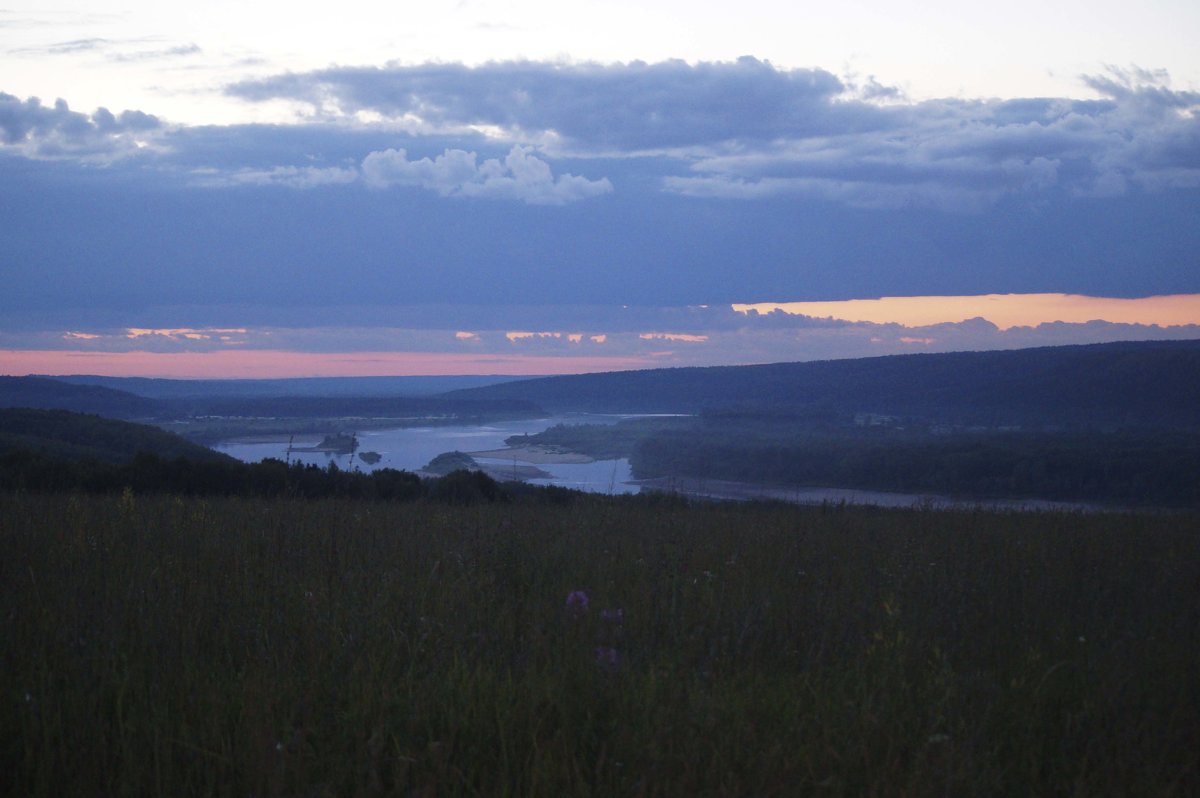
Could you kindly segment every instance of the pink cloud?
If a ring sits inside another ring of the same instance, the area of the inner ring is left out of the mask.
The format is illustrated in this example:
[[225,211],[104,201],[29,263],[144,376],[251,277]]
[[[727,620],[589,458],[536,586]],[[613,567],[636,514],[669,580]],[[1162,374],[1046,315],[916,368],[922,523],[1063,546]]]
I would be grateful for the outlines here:
[[655,365],[649,358],[637,356],[586,357],[414,352],[309,353],[272,350],[228,350],[205,352],[89,352],[74,350],[0,350],[0,373],[14,375],[34,374],[49,375],[85,374],[174,378],[266,378],[364,376],[431,376],[473,374],[496,374],[526,376],[625,370],[651,367]]

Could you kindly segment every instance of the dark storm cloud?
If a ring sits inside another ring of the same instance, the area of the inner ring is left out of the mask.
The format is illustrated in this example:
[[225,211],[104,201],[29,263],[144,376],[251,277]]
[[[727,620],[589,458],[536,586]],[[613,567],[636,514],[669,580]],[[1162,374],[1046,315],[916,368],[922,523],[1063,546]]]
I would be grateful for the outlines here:
[[163,125],[156,117],[139,111],[129,110],[114,114],[105,108],[99,108],[90,115],[71,110],[65,100],[59,99],[51,106],[43,105],[37,97],[23,100],[0,91],[0,144],[13,148],[28,157],[52,158],[59,157],[92,158],[112,158],[137,150],[146,137],[158,131]]

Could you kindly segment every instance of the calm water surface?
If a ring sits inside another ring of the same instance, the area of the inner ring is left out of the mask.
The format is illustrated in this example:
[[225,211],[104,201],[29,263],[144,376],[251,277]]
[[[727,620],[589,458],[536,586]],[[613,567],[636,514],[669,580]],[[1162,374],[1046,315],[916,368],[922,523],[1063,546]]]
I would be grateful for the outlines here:
[[[291,460],[324,466],[333,461],[342,469],[354,468],[367,472],[385,468],[414,471],[423,467],[438,454],[453,451],[471,452],[505,448],[505,438],[526,433],[533,434],[558,424],[613,424],[632,415],[572,414],[535,419],[495,422],[490,424],[366,430],[357,434],[360,452],[377,451],[383,458],[371,466],[355,456],[315,452],[291,452]],[[638,487],[627,483],[632,478],[628,458],[613,460],[600,460],[587,464],[548,464],[537,466],[553,476],[549,479],[528,480],[532,484],[549,484],[601,493],[637,493]],[[258,462],[266,458],[288,459],[288,443],[284,441],[257,443],[228,441],[212,447],[245,462]],[[297,435],[292,445],[296,447],[311,447],[321,443],[322,435]],[[486,460],[480,457],[480,462],[491,465],[514,464],[511,460]]]

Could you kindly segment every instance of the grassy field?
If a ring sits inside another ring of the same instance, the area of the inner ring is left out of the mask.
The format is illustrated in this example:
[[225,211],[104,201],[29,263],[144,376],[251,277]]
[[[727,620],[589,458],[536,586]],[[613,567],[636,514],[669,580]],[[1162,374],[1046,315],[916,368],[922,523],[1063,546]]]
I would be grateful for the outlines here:
[[0,496],[0,766],[11,795],[949,795],[1196,795],[1200,782],[1200,516],[1036,514],[708,505],[597,497],[558,507],[183,499],[125,496]]

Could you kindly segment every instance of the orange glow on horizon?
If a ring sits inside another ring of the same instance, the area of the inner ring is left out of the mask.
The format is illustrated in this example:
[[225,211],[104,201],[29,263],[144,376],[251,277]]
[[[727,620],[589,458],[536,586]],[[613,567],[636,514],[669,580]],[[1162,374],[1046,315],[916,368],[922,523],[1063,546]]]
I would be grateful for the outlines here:
[[[426,331],[378,329],[369,337],[339,334],[339,330],[301,329],[301,336],[275,335],[271,329],[162,327],[158,329],[123,327],[115,331],[55,330],[11,340],[10,349],[0,349],[0,374],[95,375],[211,379],[364,376],[437,376],[472,374],[531,376],[739,362],[772,362],[819,357],[864,356],[872,352],[857,349],[856,339],[906,352],[948,346],[1002,347],[1013,342],[1090,342],[1119,335],[1131,338],[1196,336],[1194,325],[1200,325],[1200,294],[1121,299],[1063,294],[991,294],[975,296],[888,297],[842,301],[736,304],[726,307],[741,313],[784,313],[865,323],[840,332],[823,329],[810,335],[777,332],[775,324],[747,319],[733,331],[726,326],[728,310],[713,319],[716,326],[687,333],[660,331],[672,323],[639,327],[650,332],[594,333],[529,329],[476,331],[458,330],[444,335],[446,349],[458,344],[455,351],[347,351],[318,353],[288,350],[288,340],[307,347],[315,340],[326,340],[326,346],[353,348],[356,341],[390,341],[376,346],[424,345]],[[1155,325],[1171,332],[1139,331],[1117,327],[1073,328],[999,335],[989,326],[963,326],[952,340],[933,325],[954,325],[980,316],[1003,331],[1059,321],[1076,326],[1094,320],[1117,324]],[[164,351],[185,349],[200,339],[211,339],[213,351]],[[72,350],[17,348],[43,346],[49,335]],[[265,343],[273,349],[244,349]],[[668,345],[678,350],[650,351]],[[119,351],[128,346],[139,347],[138,351]],[[398,333],[386,339],[381,332]]]
[[122,377],[141,377],[187,379],[261,379],[303,377],[416,376],[448,376],[470,374],[529,376],[568,374],[648,368],[661,365],[646,357],[590,356],[553,356],[412,352],[311,353],[273,350],[232,350],[166,353],[141,351],[119,352],[93,352],[74,350],[0,350],[0,374],[60,376],[82,374]]
[[942,323],[954,323],[977,317],[985,318],[1001,329],[1052,322],[1083,323],[1096,320],[1118,323],[1170,326],[1200,324],[1200,294],[1169,295],[1130,299],[1064,294],[989,294],[974,296],[934,296],[888,297],[839,301],[732,304],[732,310],[744,313],[753,310],[763,314],[778,310],[791,314],[858,322],[897,323],[907,326],[925,326]]

